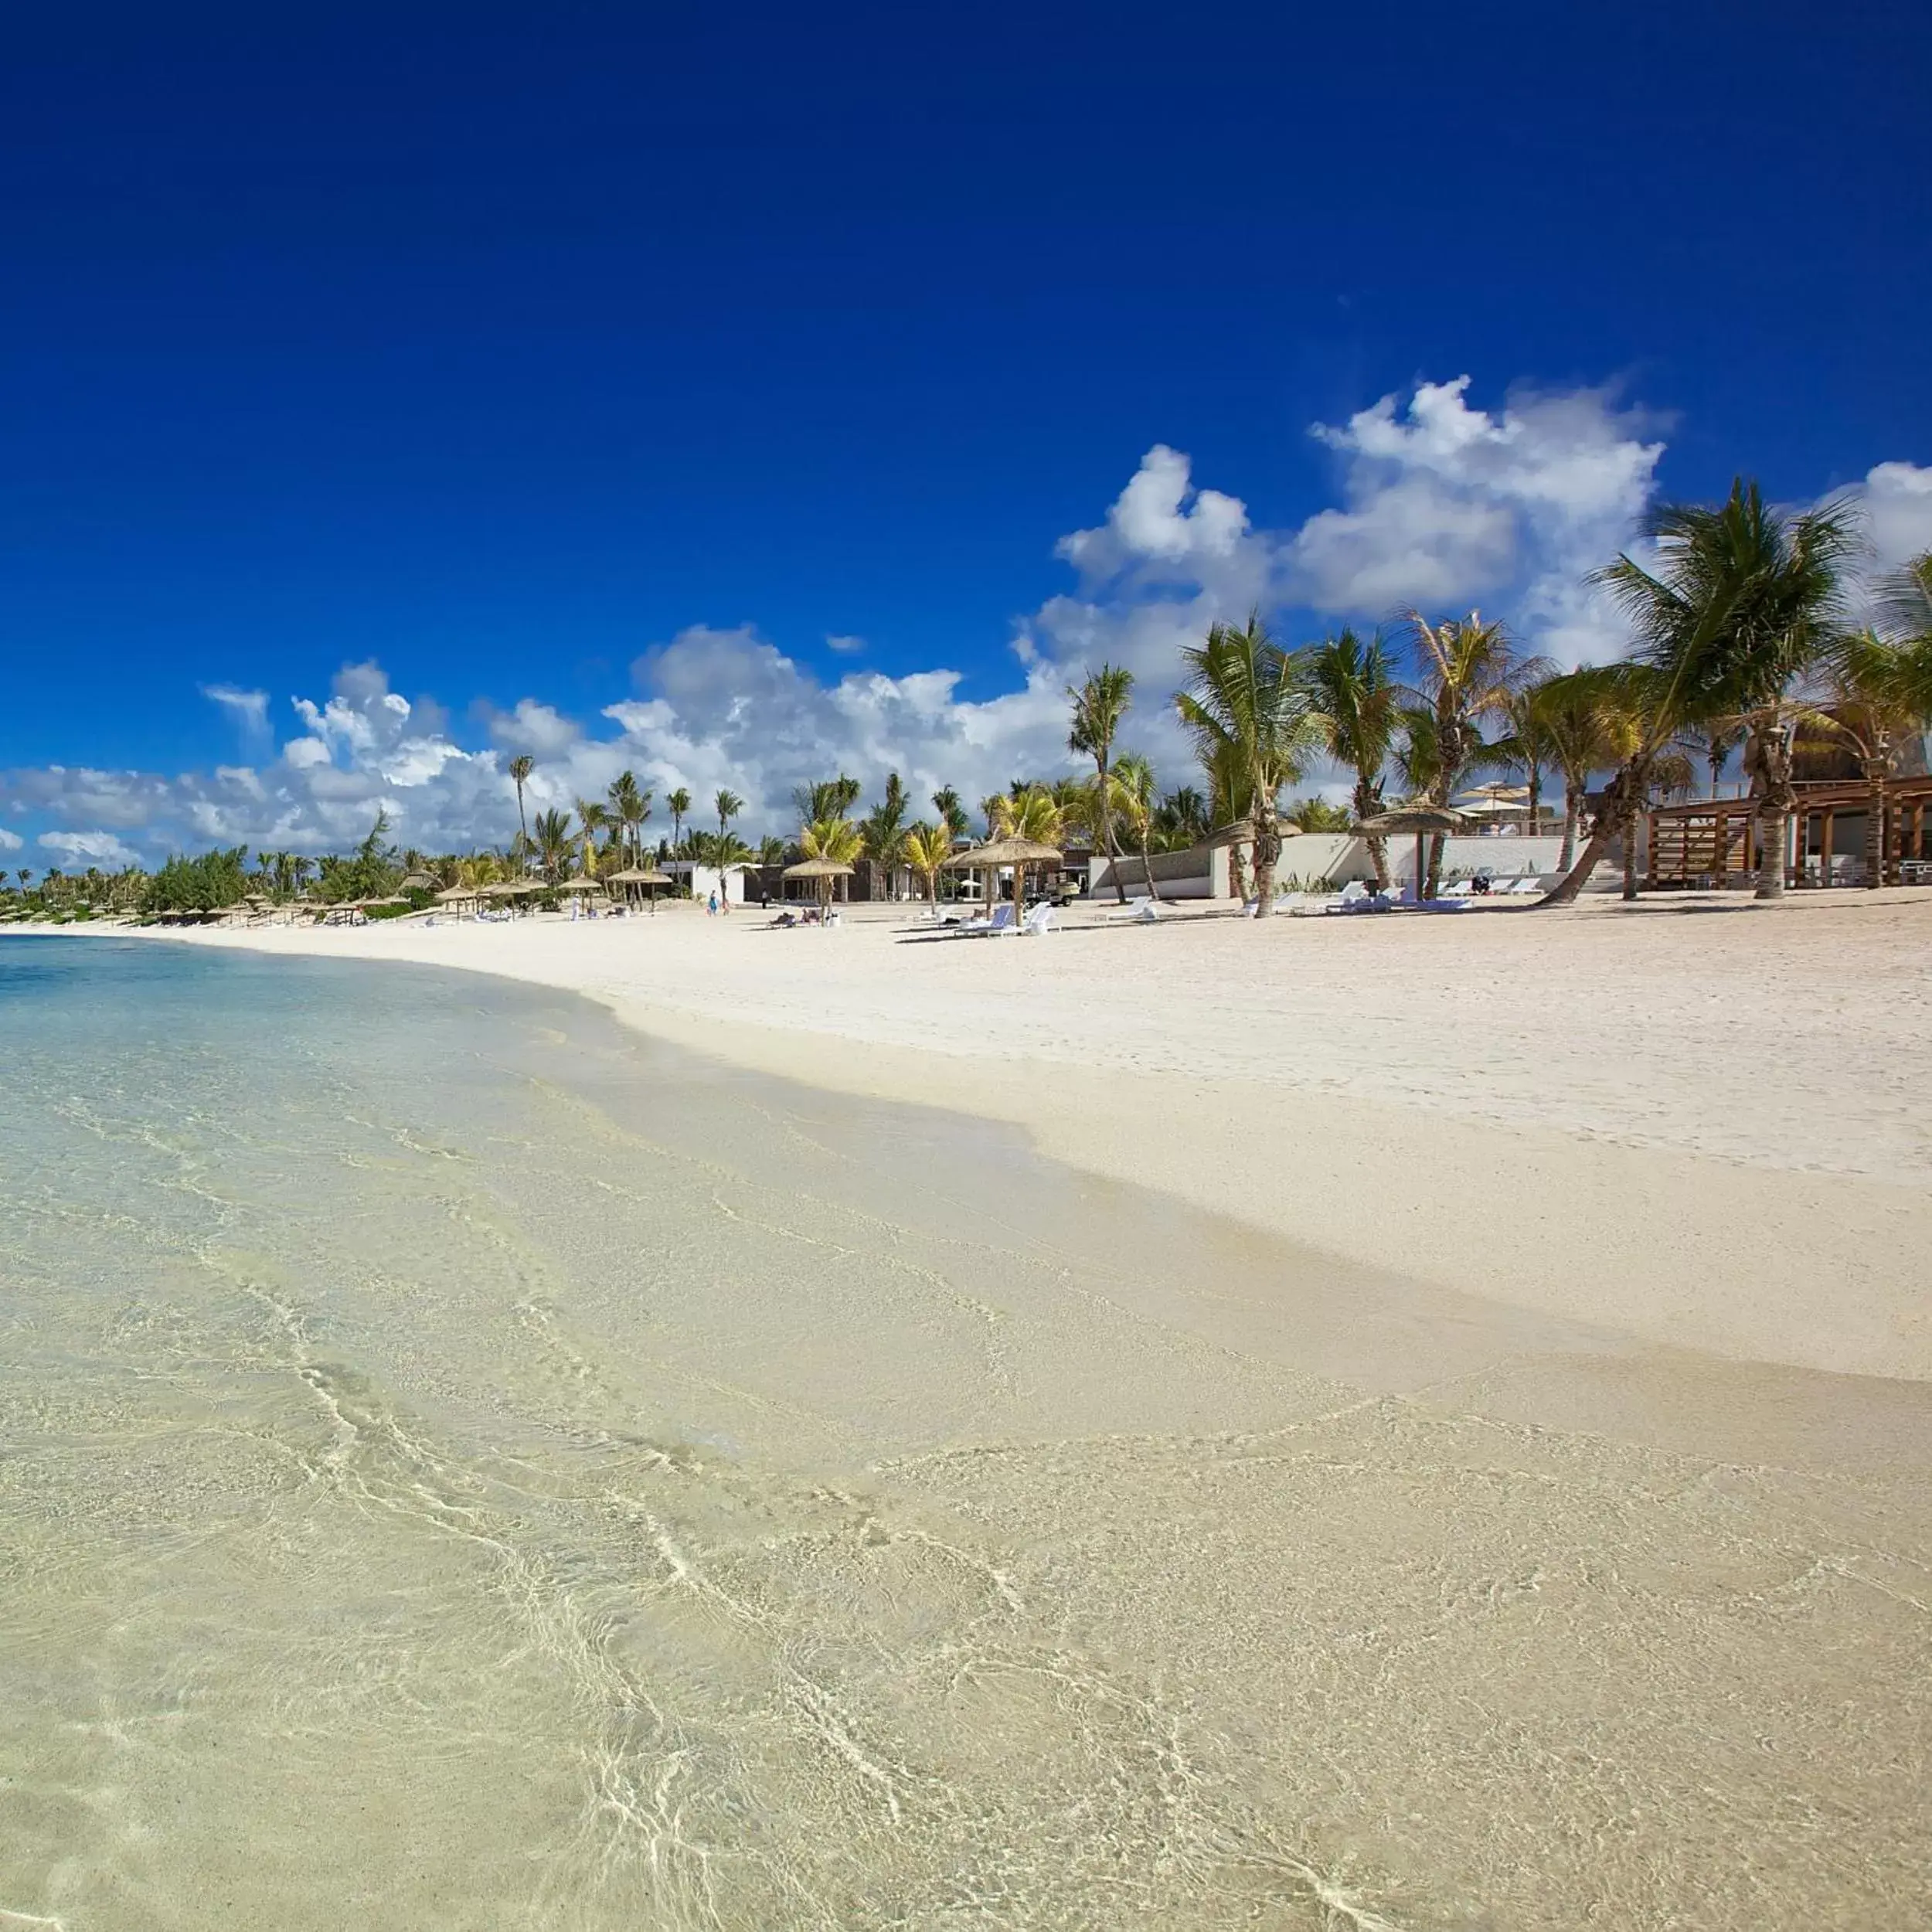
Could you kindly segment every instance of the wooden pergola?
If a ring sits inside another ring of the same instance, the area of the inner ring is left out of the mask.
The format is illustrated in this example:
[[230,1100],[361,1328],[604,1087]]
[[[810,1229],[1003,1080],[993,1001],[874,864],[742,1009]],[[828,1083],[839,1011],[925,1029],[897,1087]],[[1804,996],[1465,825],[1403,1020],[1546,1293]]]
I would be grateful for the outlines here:
[[[1646,886],[1744,884],[1754,876],[1757,867],[1755,800],[1743,797],[1699,800],[1658,806],[1647,815],[1645,870]],[[1830,884],[1839,820],[1867,818],[1872,808],[1872,788],[1865,780],[1800,781],[1795,787],[1798,802],[1792,815],[1793,849],[1786,854],[1787,878],[1795,885],[1811,884],[1811,862],[1818,860],[1818,884]],[[1886,879],[1896,883],[1902,865],[1932,860],[1926,824],[1932,800],[1932,774],[1890,778],[1885,785],[1883,852]]]

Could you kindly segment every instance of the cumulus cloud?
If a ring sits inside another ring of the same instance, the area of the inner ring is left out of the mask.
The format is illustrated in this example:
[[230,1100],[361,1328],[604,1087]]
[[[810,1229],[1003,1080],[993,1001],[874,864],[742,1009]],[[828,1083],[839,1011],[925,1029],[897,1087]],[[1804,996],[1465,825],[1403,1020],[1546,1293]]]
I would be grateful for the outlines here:
[[99,829],[90,831],[49,832],[39,835],[37,844],[70,862],[121,866],[138,863],[139,854],[114,834]]
[[1879,464],[1869,471],[1855,493],[1866,510],[1868,532],[1880,569],[1894,569],[1932,549],[1932,469],[1901,461]]
[[[264,693],[210,685],[206,693],[243,725],[248,757],[179,776],[56,765],[0,774],[0,804],[96,862],[138,843],[147,855],[217,843],[311,852],[353,845],[384,811],[398,842],[433,852],[505,843],[518,823],[509,760],[530,755],[529,808],[573,810],[629,767],[658,798],[651,830],[668,829],[664,797],[681,786],[702,801],[726,786],[746,798],[745,831],[787,830],[794,787],[845,770],[876,789],[896,769],[920,804],[944,784],[973,801],[1019,775],[1070,771],[1065,687],[1103,661],[1128,668],[1141,681],[1125,739],[1151,756],[1164,783],[1182,782],[1190,766],[1169,702],[1182,651],[1217,620],[1239,621],[1258,605],[1284,637],[1300,641],[1345,619],[1373,623],[1416,604],[1434,614],[1479,607],[1509,621],[1525,645],[1568,663],[1617,655],[1623,637],[1583,585],[1584,573],[1628,543],[1653,492],[1662,445],[1658,421],[1604,389],[1514,390],[1492,408],[1475,405],[1466,377],[1388,396],[1311,434],[1335,461],[1338,501],[1290,529],[1260,528],[1241,498],[1197,482],[1188,456],[1164,443],[1151,447],[1098,523],[1065,536],[1055,548],[1074,580],[1012,627],[1010,688],[983,694],[948,666],[891,676],[852,664],[825,675],[752,626],[690,625],[636,658],[629,692],[581,720],[536,695],[471,711],[485,743],[461,743],[439,705],[398,693],[375,662],[345,665],[325,696],[288,700],[294,729],[278,746]],[[1896,461],[1877,464],[1855,488],[1882,560],[1895,563],[1932,543],[1932,471]],[[863,640],[838,634],[823,640],[832,653],[855,658]]]
[[1467,376],[1447,383],[1420,383],[1406,403],[1389,394],[1339,426],[1315,425],[1311,434],[1341,458],[1344,505],[1314,515],[1287,543],[1287,597],[1320,613],[1372,617],[1397,609],[1492,604],[1534,648],[1566,665],[1617,655],[1623,641],[1608,612],[1584,584],[1585,574],[1627,543],[1651,495],[1663,447],[1654,416],[1620,406],[1610,391],[1590,389],[1553,393],[1519,388],[1495,413],[1470,406]]
[[0,851],[17,851],[22,849],[23,842],[20,835],[4,827],[0,827]]

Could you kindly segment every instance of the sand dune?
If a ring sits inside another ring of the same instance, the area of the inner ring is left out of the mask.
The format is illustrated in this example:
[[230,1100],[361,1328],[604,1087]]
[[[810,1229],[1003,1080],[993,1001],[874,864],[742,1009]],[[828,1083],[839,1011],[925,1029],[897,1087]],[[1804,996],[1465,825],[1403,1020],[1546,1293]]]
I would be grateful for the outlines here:
[[1044,940],[932,941],[904,907],[854,908],[838,930],[773,932],[753,912],[713,919],[689,906],[628,920],[192,933],[189,942],[480,970],[591,995],[638,1027],[740,1063],[860,1094],[927,1103],[1021,1124],[1045,1151],[1090,1172],[1155,1186],[1348,1259],[1688,1349],[1863,1375],[1930,1377],[1932,1041],[1925,1023],[1932,894],[1903,892],[1796,898],[1769,908],[1733,896],[1594,903],[1560,913],[1496,909],[1455,918],[1281,919],[1264,927],[1204,912],[1132,927],[1084,907]]

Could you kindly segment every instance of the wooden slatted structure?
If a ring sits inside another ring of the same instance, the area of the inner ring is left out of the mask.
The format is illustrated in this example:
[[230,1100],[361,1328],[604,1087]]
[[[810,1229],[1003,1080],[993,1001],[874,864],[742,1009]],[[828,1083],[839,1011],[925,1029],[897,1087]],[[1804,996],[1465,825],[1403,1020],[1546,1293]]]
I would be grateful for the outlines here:
[[[1659,806],[1648,814],[1644,870],[1649,887],[1742,886],[1755,876],[1755,804],[1749,797],[1699,800]],[[1861,780],[1799,782],[1791,850],[1787,858],[1787,879],[1794,885],[1863,882],[1864,821],[1871,809],[1872,787]],[[1920,775],[1891,779],[1885,793],[1884,874],[1886,883],[1899,883],[1902,866],[1932,862],[1927,823],[1932,811],[1932,776]],[[1840,835],[1849,821],[1856,821],[1856,832]]]

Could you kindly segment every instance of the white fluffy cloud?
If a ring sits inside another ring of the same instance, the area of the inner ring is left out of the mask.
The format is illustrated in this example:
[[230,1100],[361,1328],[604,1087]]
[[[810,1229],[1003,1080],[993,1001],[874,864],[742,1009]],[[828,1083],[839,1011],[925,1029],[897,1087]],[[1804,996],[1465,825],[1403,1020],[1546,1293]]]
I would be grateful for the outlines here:
[[1664,444],[1650,437],[1656,420],[1643,412],[1620,408],[1607,391],[1514,392],[1495,413],[1470,407],[1464,377],[1445,384],[1421,383],[1405,406],[1389,395],[1338,427],[1318,424],[1312,433],[1342,458],[1344,505],[1312,516],[1287,543],[1288,597],[1319,612],[1372,617],[1415,606],[1433,609],[1489,602],[1536,649],[1567,665],[1616,654],[1621,636],[1583,579],[1626,543],[1651,497]]
[[139,854],[113,833],[98,829],[90,831],[49,832],[39,835],[37,844],[69,862],[118,867],[138,862]]
[[20,835],[4,827],[0,827],[0,851],[17,851],[22,849],[23,842]]
[[[485,743],[465,747],[433,701],[403,698],[373,662],[345,665],[325,698],[287,700],[294,729],[277,746],[265,694],[223,685],[205,689],[243,727],[247,760],[177,776],[53,765],[0,774],[0,798],[51,850],[97,863],[216,843],[312,852],[354,844],[383,810],[400,843],[435,852],[505,841],[517,824],[509,760],[526,753],[537,762],[526,791],[530,809],[571,808],[630,767],[658,797],[652,829],[668,828],[665,796],[681,785],[693,794],[699,823],[720,787],[744,796],[746,832],[788,829],[793,787],[844,770],[875,789],[895,769],[920,802],[947,784],[971,801],[1019,775],[1070,770],[1064,686],[1103,660],[1133,669],[1141,682],[1127,740],[1151,754],[1165,782],[1181,782],[1187,761],[1168,702],[1182,647],[1258,605],[1295,638],[1345,618],[1374,624],[1417,605],[1435,613],[1479,606],[1509,621],[1526,645],[1569,663],[1616,655],[1622,639],[1583,585],[1583,574],[1628,543],[1652,493],[1662,446],[1656,420],[1600,389],[1513,392],[1494,410],[1472,406],[1467,378],[1389,396],[1314,435],[1336,463],[1339,502],[1288,529],[1260,529],[1239,498],[1196,484],[1188,457],[1163,444],[1150,449],[1099,524],[1066,536],[1056,547],[1077,580],[1013,627],[1014,687],[988,698],[963,696],[960,672],[942,666],[895,677],[853,666],[828,679],[750,627],[691,626],[637,659],[631,690],[583,722],[532,694],[505,709],[478,706]],[[1932,544],[1932,471],[1893,461],[1872,468],[1856,490],[1882,561],[1892,564]],[[863,641],[840,635],[824,641],[833,652],[855,656]]]
[[1866,515],[1869,535],[1881,568],[1895,568],[1932,549],[1932,469],[1901,461],[1879,464],[1869,471],[1857,492]]

